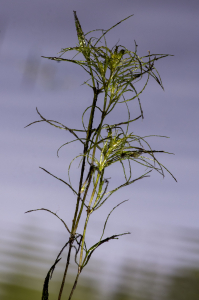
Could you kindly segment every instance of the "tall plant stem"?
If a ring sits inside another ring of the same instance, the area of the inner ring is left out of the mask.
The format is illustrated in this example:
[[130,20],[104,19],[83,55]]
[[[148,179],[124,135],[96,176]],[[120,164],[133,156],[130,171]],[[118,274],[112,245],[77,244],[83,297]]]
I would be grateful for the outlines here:
[[86,142],[84,148],[82,165],[80,178],[78,195],[77,199],[76,210],[74,216],[72,228],[72,233],[75,234],[78,226],[81,215],[83,208],[84,204],[82,201],[82,203],[78,217],[77,216],[79,207],[80,199],[80,195],[83,181],[83,177],[85,169],[86,155],[85,155],[88,149],[89,142],[92,132],[92,128],[94,116],[95,109],[98,95],[101,92],[95,87],[93,87],[94,93],[94,95],[92,107],[90,115],[89,123],[87,133]]
[[58,300],[61,300],[62,295],[64,286],[67,273],[70,262],[71,251],[72,249],[72,245],[74,241],[74,237],[72,236],[71,235],[70,240],[68,253],[66,265],[63,277],[62,282],[59,293]]
[[[81,245],[80,257],[79,262],[79,267],[82,267],[83,254],[83,250],[85,238],[88,221],[91,213],[92,213],[92,209],[90,210],[91,204],[92,204],[95,193],[98,183],[98,182],[100,178],[100,174],[98,173],[97,177],[92,193],[88,206],[88,208],[90,211],[87,212],[87,216],[86,218],[84,227],[82,240]],[[105,105],[104,103],[104,107],[102,115],[97,134],[95,142],[95,145],[98,145],[97,144],[98,139],[101,132],[101,128],[106,114],[104,113],[105,109]],[[96,146],[95,146],[93,150],[92,159],[92,163],[94,160],[96,150]],[[82,208],[83,210],[83,206],[82,204]],[[81,214],[81,211],[80,212]]]
[[82,272],[80,271],[82,270],[78,269],[78,272],[74,283],[70,294],[68,300],[71,300],[73,293],[76,288],[80,273]]
[[[72,225],[72,229],[71,231],[72,235],[75,235],[83,208],[84,203],[82,203],[79,214],[78,219],[77,217],[80,199],[80,194],[83,181],[83,177],[85,169],[85,165],[86,157],[85,155],[88,149],[89,142],[91,135],[95,109],[98,95],[99,94],[99,90],[94,87],[93,89],[94,91],[94,95],[92,107],[91,111],[90,116],[87,133],[86,142],[84,146],[84,156],[83,158],[81,172],[79,186],[79,190],[77,199],[77,203],[74,217]],[[70,258],[72,246],[74,239],[71,235],[71,241],[69,245],[69,247],[67,261],[64,273],[60,290],[58,300],[61,300],[61,298],[63,291],[64,286],[67,273],[70,261]],[[77,281],[76,282],[75,280],[76,284],[75,283],[71,292],[70,299],[71,299],[73,293],[76,287]],[[78,272],[78,277],[75,279],[78,280],[79,274]]]

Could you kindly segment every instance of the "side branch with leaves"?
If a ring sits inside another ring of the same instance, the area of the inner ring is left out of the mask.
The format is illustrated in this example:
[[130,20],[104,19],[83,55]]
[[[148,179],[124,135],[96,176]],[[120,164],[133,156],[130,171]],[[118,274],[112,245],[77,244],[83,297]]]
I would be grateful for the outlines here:
[[[71,250],[75,248],[75,255],[74,259],[77,266],[77,274],[71,291],[68,300],[72,298],[75,289],[80,275],[83,269],[89,261],[94,251],[100,246],[110,240],[115,239],[130,233],[127,232],[110,236],[103,239],[107,222],[111,213],[116,208],[128,200],[123,201],[114,207],[108,216],[104,224],[103,231],[99,241],[88,249],[86,245],[86,231],[90,216],[106,202],[116,191],[144,178],[149,177],[149,173],[154,170],[161,174],[164,178],[164,171],[167,171],[176,180],[174,176],[169,172],[167,168],[160,163],[155,156],[156,153],[169,153],[162,150],[153,150],[147,140],[151,136],[146,136],[142,137],[129,132],[129,124],[141,118],[144,118],[140,99],[139,97],[146,87],[151,76],[158,84],[163,89],[162,81],[158,72],[155,67],[155,62],[168,56],[167,54],[149,54],[140,58],[137,53],[137,45],[135,42],[135,50],[131,51],[121,45],[116,45],[110,49],[108,48],[105,36],[109,31],[133,15],[129,16],[107,30],[94,30],[84,34],[75,11],[74,14],[78,40],[79,44],[75,47],[62,48],[59,57],[43,57],[51,60],[58,61],[71,62],[79,65],[89,74],[90,78],[83,83],[93,89],[93,97],[92,104],[86,108],[82,115],[82,129],[77,129],[71,128],[57,121],[47,119],[36,109],[41,119],[31,123],[25,127],[40,122],[45,122],[59,129],[69,131],[75,139],[64,144],[57,150],[57,156],[60,149],[70,143],[78,141],[83,146],[82,153],[74,158],[71,162],[68,169],[69,175],[69,183],[41,167],[42,170],[67,185],[73,192],[77,199],[71,227],[55,213],[47,209],[43,208],[27,211],[27,213],[39,210],[44,210],[56,216],[64,225],[69,235],[68,240],[64,245],[46,276],[43,287],[42,300],[49,300],[49,281],[52,277],[55,268],[64,249],[68,248],[68,255],[59,293],[58,300],[61,299],[71,257]],[[109,185],[109,179],[105,177],[107,168],[115,163],[120,163],[124,174],[124,183],[111,190],[108,189]],[[128,119],[115,124],[110,124],[107,119],[108,115],[116,106],[123,103],[127,107]],[[81,160],[81,169],[79,177],[79,186],[74,188],[70,181],[70,169],[74,160],[80,158]],[[128,102],[137,99],[140,110],[140,115],[131,120]],[[137,163],[145,167],[147,170],[144,174],[136,178],[132,178],[132,163]],[[61,58],[65,53],[75,50],[79,54],[83,55],[84,59],[80,60]],[[102,33],[99,38],[90,37],[89,39],[85,37],[93,31],[101,31]],[[93,128],[96,110],[100,112],[100,120],[98,126]],[[134,85],[141,79],[145,80],[142,89],[138,91]],[[80,220],[83,216],[83,210],[86,210],[86,217],[84,221],[84,227],[80,230],[79,225]],[[84,121],[84,114],[90,110],[88,125]],[[103,102],[98,103],[98,97],[100,93],[104,95]],[[125,97],[125,92],[131,92],[131,97],[127,99]],[[104,38],[104,46],[97,45]],[[125,165],[126,160],[128,164],[128,169]],[[84,137],[79,135],[84,133]]]

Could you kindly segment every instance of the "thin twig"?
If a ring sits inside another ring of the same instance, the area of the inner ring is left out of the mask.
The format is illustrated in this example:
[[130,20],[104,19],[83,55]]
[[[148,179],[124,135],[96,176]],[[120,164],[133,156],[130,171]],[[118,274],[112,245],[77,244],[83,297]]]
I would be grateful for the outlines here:
[[71,234],[71,233],[68,227],[64,221],[62,220],[64,219],[62,219],[55,213],[49,210],[44,208],[39,208],[41,209],[36,209],[27,211],[24,213],[30,213],[30,212],[42,210],[47,211],[54,215],[62,222],[69,233]]

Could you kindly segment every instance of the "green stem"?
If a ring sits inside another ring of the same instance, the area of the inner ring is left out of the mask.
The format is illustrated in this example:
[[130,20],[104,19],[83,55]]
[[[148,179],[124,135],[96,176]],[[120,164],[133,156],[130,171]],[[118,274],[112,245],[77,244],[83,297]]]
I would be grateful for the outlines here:
[[71,251],[72,249],[72,245],[74,241],[74,237],[72,235],[70,238],[69,248],[68,252],[67,261],[63,277],[59,293],[58,300],[61,300],[62,295],[64,286],[67,273],[70,262]]
[[70,294],[68,300],[70,300],[72,297],[74,291],[76,287],[79,277],[79,276],[81,272],[81,270],[78,270],[78,272],[73,286]]
[[87,215],[85,223],[83,232],[83,236],[81,246],[80,256],[79,263],[79,267],[81,270],[82,266],[83,254],[83,249],[85,238],[87,226],[88,222],[91,212],[88,212]]
[[94,89],[94,95],[92,107],[89,121],[87,133],[86,142],[84,148],[83,154],[84,154],[82,163],[81,172],[80,178],[78,195],[77,200],[76,208],[73,221],[72,228],[72,233],[75,234],[77,229],[82,211],[83,210],[84,202],[82,202],[82,205],[80,209],[80,213],[77,219],[77,216],[79,208],[80,198],[81,191],[83,180],[84,173],[85,169],[86,155],[86,151],[87,153],[90,137],[91,137],[94,115],[97,99],[99,92],[94,86],[93,91]]
[[86,232],[87,226],[88,221],[91,213],[92,213],[92,209],[90,209],[95,194],[99,179],[101,175],[98,173],[97,177],[93,190],[89,203],[88,207],[87,216],[85,223],[83,232],[83,236],[81,244],[80,258],[79,261],[79,267],[82,267],[83,251],[84,244]]

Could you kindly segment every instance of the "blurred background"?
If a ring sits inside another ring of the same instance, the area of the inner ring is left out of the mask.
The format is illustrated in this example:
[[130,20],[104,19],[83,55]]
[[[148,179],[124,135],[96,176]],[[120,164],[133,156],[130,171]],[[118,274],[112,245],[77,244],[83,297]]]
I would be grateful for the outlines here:
[[[147,49],[153,54],[165,53],[175,55],[156,62],[156,66],[161,76],[165,92],[151,79],[141,99],[145,119],[137,121],[130,128],[135,134],[143,136],[153,134],[167,136],[171,139],[153,138],[148,140],[154,149],[175,153],[175,155],[158,155],[157,158],[177,177],[178,183],[167,173],[164,180],[153,172],[150,178],[139,181],[115,194],[91,219],[88,229],[87,244],[91,246],[96,243],[101,235],[104,222],[111,209],[122,200],[130,199],[112,213],[104,237],[130,230],[131,234],[105,244],[96,250],[82,276],[74,299],[145,299],[159,300],[198,299],[199,288],[199,212],[198,129],[199,125],[198,110],[198,25],[199,2],[195,0],[156,1],[103,0],[99,1],[35,0],[31,2],[23,0],[1,0],[0,19],[0,130],[1,137],[0,158],[0,195],[1,199],[0,222],[0,299],[40,299],[44,279],[60,250],[68,239],[68,235],[62,223],[52,215],[43,211],[24,214],[25,211],[43,207],[57,213],[70,227],[75,205],[75,197],[67,187],[41,170],[39,166],[68,182],[67,169],[71,159],[82,151],[76,143],[61,149],[58,158],[57,149],[64,143],[71,140],[70,134],[42,123],[36,124],[24,129],[26,125],[39,119],[36,108],[48,119],[56,120],[71,128],[81,128],[81,114],[92,101],[92,90],[82,83],[88,79],[87,73],[81,68],[70,63],[50,61],[40,56],[56,56],[62,48],[76,46],[77,40],[73,11],[75,10],[85,33],[94,29],[107,29],[131,14],[135,15],[119,25],[107,34],[107,42],[110,49],[118,42],[134,52],[134,39],[138,45],[138,56],[148,55]],[[65,251],[50,283],[50,299],[57,299],[56,295],[66,259]],[[110,118],[110,123],[116,120],[124,121],[127,117],[126,107],[118,107]],[[111,173],[111,184],[115,186],[122,183],[124,179],[119,165]],[[74,187],[78,184],[79,173],[78,162],[75,162],[71,171],[71,177]],[[74,278],[76,265],[71,262],[71,271],[67,282],[66,295]],[[138,106],[136,102],[130,104],[131,117],[138,117]],[[133,170],[135,178],[141,174],[136,165]],[[71,53],[65,58],[72,58],[75,53]],[[81,234],[82,222],[78,230]]]

